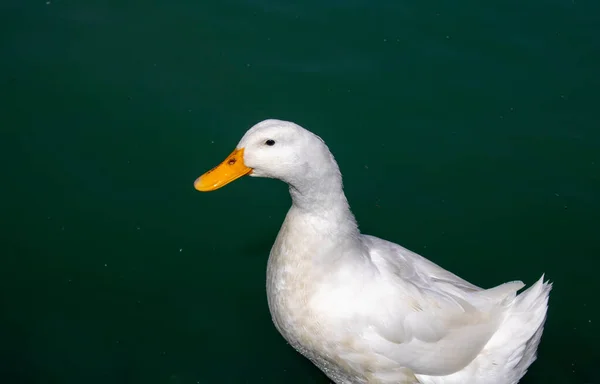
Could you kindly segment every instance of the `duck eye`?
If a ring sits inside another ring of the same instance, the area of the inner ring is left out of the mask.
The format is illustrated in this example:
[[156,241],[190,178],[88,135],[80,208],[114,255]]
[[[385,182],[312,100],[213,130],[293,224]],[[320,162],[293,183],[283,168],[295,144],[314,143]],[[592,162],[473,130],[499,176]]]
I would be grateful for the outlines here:
[[275,143],[275,141],[271,139],[268,140],[264,143],[269,146],[273,146]]

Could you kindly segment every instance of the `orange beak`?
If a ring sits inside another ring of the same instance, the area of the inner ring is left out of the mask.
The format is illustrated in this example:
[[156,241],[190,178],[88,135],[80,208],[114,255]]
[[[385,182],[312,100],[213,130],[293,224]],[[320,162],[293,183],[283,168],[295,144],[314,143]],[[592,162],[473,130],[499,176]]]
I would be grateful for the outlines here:
[[252,172],[252,169],[246,166],[243,159],[244,147],[233,151],[224,161],[195,180],[194,187],[196,190],[205,192],[209,191],[213,191],[222,187],[239,178]]

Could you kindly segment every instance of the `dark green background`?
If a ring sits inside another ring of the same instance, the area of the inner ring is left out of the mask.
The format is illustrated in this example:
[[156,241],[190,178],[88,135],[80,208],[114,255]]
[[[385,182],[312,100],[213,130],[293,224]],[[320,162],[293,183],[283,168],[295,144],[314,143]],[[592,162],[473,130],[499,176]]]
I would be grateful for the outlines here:
[[597,383],[600,335],[598,266],[600,217],[600,2],[595,0],[391,1],[197,1],[3,0],[0,4],[1,253],[0,262],[0,384],[161,383],[327,383],[325,376],[283,342],[271,323],[265,296],[265,268],[269,250],[290,202],[285,185],[273,180],[245,178],[214,193],[200,194],[191,187],[194,179],[227,156],[250,125],[270,117],[295,121],[325,138],[341,166],[348,197],[363,231],[403,244],[476,284],[489,287],[517,278],[531,285],[543,273],[554,282],[548,320],[538,359],[523,384]]

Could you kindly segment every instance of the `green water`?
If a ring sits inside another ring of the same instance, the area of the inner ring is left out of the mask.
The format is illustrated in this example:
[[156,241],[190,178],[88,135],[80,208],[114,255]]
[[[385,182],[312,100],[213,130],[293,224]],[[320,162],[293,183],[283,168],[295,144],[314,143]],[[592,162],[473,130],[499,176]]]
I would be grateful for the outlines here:
[[600,2],[589,0],[471,1],[338,1],[276,2],[269,0],[206,2],[190,1],[30,1],[5,0],[0,3],[0,156],[2,175],[0,210],[0,384],[193,383],[327,383],[325,376],[284,342],[271,323],[265,296],[265,269],[268,252],[290,203],[285,184],[273,180],[244,178],[216,192],[202,195],[191,187],[195,178],[228,155],[249,126],[270,117],[295,121],[320,135],[327,142],[344,172],[346,192],[363,232],[400,243],[478,285],[489,287],[517,278],[531,285],[543,273],[554,282],[547,325],[537,360],[522,384],[600,383],[596,369],[599,358],[598,273],[600,214]]

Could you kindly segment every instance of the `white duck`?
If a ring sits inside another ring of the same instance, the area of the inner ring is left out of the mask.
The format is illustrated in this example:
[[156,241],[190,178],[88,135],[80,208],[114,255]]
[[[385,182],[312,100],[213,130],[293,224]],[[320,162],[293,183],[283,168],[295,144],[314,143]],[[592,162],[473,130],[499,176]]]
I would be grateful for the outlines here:
[[270,253],[267,271],[267,294],[269,307],[276,328],[295,349],[309,359],[337,384],[373,383],[390,384],[410,383],[433,384],[513,384],[518,382],[535,359],[545,320],[551,284],[540,280],[521,294],[516,294],[524,285],[521,281],[511,282],[486,290],[473,285],[417,254],[393,243],[360,233],[343,191],[342,178],[336,161],[321,138],[290,121],[266,120],[252,127],[243,137],[232,154],[219,165],[196,180],[194,186],[199,191],[213,191],[244,175],[279,179],[287,183],[293,202]]

